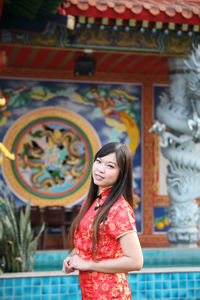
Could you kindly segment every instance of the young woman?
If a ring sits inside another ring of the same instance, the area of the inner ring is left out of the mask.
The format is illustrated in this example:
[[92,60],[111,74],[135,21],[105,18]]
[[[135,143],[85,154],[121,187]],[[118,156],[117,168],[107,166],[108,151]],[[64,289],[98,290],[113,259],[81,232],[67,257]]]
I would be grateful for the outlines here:
[[130,271],[137,271],[141,269],[143,265],[143,257],[141,248],[137,234],[133,208],[133,202],[132,157],[131,152],[127,146],[123,144],[114,142],[104,145],[97,153],[93,165],[91,182],[89,192],[87,198],[84,202],[80,211],[71,226],[69,234],[69,252],[73,251],[73,255],[65,259],[63,263],[63,272],[69,273],[79,269],[79,280],[81,289],[82,299],[102,299],[107,300],[114,299],[125,300],[132,299],[130,289],[125,275]]

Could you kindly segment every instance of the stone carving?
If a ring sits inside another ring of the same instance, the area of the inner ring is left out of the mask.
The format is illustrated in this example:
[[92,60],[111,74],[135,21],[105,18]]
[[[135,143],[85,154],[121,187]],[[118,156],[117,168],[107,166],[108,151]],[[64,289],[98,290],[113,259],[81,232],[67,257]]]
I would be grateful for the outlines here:
[[167,173],[167,189],[170,201],[169,210],[169,218],[170,228],[167,234],[170,245],[176,247],[182,246],[189,247],[196,247],[199,239],[198,218],[198,206],[195,199],[200,196],[200,45],[194,48],[192,54],[187,58],[169,58],[168,62],[169,68],[169,74],[170,80],[169,91],[162,94],[160,98],[160,103],[157,108],[156,114],[157,120],[150,129],[150,132],[155,132],[160,136],[161,140],[160,145],[163,156],[168,160]]

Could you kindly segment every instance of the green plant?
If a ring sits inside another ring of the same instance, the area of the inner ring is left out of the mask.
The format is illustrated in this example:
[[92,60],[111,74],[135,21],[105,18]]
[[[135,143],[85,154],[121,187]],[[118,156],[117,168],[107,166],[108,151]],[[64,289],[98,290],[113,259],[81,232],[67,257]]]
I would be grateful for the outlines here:
[[1,197],[0,212],[0,273],[5,272],[23,272],[32,271],[33,267],[34,260],[37,249],[39,239],[44,229],[44,223],[42,226],[38,235],[34,237],[33,232],[31,228],[30,217],[30,201],[28,201],[26,207],[25,211],[17,209],[15,201],[12,195],[10,200],[6,194],[3,200]]

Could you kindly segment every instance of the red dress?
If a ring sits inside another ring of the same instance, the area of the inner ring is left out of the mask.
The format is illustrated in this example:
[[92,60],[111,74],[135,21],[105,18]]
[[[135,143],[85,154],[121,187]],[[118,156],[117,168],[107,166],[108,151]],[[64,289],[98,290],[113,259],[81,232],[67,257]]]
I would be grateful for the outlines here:
[[[98,251],[95,255],[94,260],[101,260],[114,259],[123,256],[122,250],[120,244],[119,237],[131,231],[136,231],[135,217],[132,209],[126,200],[121,196],[115,204],[111,208],[104,224],[104,229],[100,224],[99,243]],[[126,277],[126,273],[104,273],[92,271],[79,271],[79,279],[82,297],[83,300],[91,299],[106,300],[114,299],[125,300],[132,300],[131,293]],[[92,247],[92,238],[93,230],[92,225],[94,217],[98,210],[95,210],[96,203],[94,202],[81,221],[79,229],[74,238],[75,250],[76,254],[85,260],[92,260],[92,255],[91,251]],[[101,205],[103,204],[111,189],[105,189],[101,194],[102,198],[97,201]]]

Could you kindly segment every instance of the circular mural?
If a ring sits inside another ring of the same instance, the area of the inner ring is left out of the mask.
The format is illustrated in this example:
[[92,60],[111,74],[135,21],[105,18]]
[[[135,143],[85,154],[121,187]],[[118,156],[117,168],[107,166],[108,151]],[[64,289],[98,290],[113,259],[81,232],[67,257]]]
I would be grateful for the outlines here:
[[16,157],[14,161],[10,161],[9,159],[5,159],[3,163],[3,173],[6,180],[15,194],[26,202],[29,198],[33,204],[41,206],[52,205],[67,205],[76,202],[84,197],[88,190],[89,186],[92,163],[94,155],[100,147],[100,143],[96,133],[89,123],[84,119],[73,112],[66,110],[53,107],[35,110],[16,121],[7,133],[3,143]]

